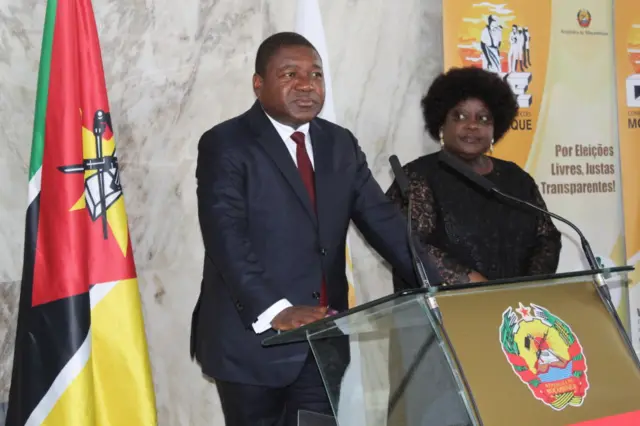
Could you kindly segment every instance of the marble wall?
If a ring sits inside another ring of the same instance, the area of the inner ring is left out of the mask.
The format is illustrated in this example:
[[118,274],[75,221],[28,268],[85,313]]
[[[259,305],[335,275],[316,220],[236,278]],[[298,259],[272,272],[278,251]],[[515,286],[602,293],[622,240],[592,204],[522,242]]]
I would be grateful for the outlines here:
[[[252,104],[251,77],[255,52],[262,39],[273,32],[293,29],[297,0],[94,0],[123,180],[143,303],[161,425],[223,425],[215,388],[203,378],[188,356],[189,318],[198,293],[203,253],[197,220],[194,176],[198,137],[215,123],[243,112]],[[394,152],[404,162],[436,148],[423,131],[418,100],[442,65],[441,28],[441,0],[320,0],[329,50],[337,119],[358,137],[377,179],[385,189],[391,181],[387,157]],[[0,247],[0,402],[7,399],[21,267],[27,180],[38,64],[45,6],[43,0],[0,0]],[[362,284],[358,301],[367,301],[390,292],[389,273],[356,233],[352,241],[356,283]]]

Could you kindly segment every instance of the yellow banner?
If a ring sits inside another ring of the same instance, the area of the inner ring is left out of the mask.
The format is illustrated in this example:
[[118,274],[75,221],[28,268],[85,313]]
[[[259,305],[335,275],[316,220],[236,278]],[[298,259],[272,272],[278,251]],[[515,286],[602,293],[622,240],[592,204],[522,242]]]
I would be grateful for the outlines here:
[[[499,74],[512,88],[520,106],[520,110],[511,130],[495,147],[495,156],[517,163],[534,177],[550,210],[573,221],[585,234],[600,262],[605,266],[626,265],[620,172],[620,155],[617,134],[613,20],[613,0],[514,0],[494,3],[469,0],[443,1],[445,68],[464,66],[477,66]],[[563,236],[563,245],[558,272],[589,269],[579,239],[571,228],[555,221]],[[628,291],[620,287],[612,289],[615,303],[624,322],[628,322]]]
[[636,351],[640,351],[640,318],[638,314],[640,306],[640,270],[640,200],[640,169],[638,165],[640,158],[640,0],[615,0],[615,25],[616,31],[615,46],[618,104],[618,120],[622,176],[627,261],[637,269],[631,274],[630,293],[631,317],[635,319],[632,323],[632,329]]
[[466,0],[461,0],[454,2],[444,0],[443,5],[444,37],[444,56],[445,68],[469,66],[477,66],[498,73],[505,78],[517,95],[520,111],[512,126],[513,131],[507,133],[504,140],[495,146],[495,156],[506,158],[524,167],[529,157],[535,129],[538,122],[547,66],[547,54],[549,42],[549,31],[551,10],[549,1],[513,1],[503,5],[494,5]]

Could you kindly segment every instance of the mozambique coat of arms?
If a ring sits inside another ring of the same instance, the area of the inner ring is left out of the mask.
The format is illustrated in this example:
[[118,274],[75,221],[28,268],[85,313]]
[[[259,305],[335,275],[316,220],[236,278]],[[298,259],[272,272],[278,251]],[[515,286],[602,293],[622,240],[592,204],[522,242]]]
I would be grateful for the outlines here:
[[560,411],[569,406],[581,406],[586,396],[589,385],[587,377],[587,365],[585,355],[577,337],[568,324],[545,308],[534,304],[525,307],[520,303],[518,308],[509,307],[503,312],[499,335],[503,353],[517,375],[529,388],[536,398],[555,410]]

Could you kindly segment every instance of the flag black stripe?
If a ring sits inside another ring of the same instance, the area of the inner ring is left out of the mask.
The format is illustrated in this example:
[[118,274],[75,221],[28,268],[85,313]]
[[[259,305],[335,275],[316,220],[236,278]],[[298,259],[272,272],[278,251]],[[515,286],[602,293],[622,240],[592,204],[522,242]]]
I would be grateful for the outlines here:
[[40,197],[38,195],[28,208],[26,218],[24,259],[15,348],[6,424],[18,426],[24,425],[32,412],[49,389],[59,373],[81,346],[87,335],[90,325],[90,302],[88,293],[59,300],[34,307],[31,306]]

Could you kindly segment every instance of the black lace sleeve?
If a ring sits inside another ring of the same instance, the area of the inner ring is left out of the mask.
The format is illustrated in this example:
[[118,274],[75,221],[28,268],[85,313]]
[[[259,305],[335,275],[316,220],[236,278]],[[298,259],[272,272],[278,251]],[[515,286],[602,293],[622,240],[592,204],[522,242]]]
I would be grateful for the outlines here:
[[[530,261],[528,271],[528,275],[555,273],[558,267],[561,248],[561,235],[548,215],[540,214],[537,221],[537,235],[536,244],[533,250]],[[540,207],[547,209],[546,205],[536,184],[533,182],[533,193],[534,203]]]
[[[414,174],[408,173],[410,180],[409,194],[412,201],[412,210],[411,214],[413,230],[419,237],[422,246],[431,257],[433,263],[443,279],[443,285],[454,283],[465,283],[469,282],[468,274],[473,270],[463,265],[451,256],[440,249],[426,242],[430,234],[434,231],[436,223],[436,212],[434,208],[434,200],[432,192],[427,182]],[[402,209],[403,213],[406,214],[408,205],[403,199],[397,186],[394,182],[387,192],[387,196]]]

